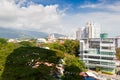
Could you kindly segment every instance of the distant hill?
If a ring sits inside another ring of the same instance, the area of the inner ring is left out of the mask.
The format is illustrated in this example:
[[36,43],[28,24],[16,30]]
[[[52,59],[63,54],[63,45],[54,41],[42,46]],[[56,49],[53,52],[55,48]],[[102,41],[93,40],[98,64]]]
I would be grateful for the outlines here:
[[65,35],[57,33],[53,33],[55,36],[57,38],[65,36]]
[[[1,28],[0,26],[0,37],[3,38],[47,38],[48,37],[48,33],[35,31],[25,30],[14,29],[6,28]],[[56,33],[54,33],[56,38],[63,36],[64,36],[64,35]]]
[[5,38],[37,38],[42,37],[40,38],[45,38],[49,35],[47,33],[43,32],[32,31],[24,30],[13,29],[7,28],[0,28],[0,37]]

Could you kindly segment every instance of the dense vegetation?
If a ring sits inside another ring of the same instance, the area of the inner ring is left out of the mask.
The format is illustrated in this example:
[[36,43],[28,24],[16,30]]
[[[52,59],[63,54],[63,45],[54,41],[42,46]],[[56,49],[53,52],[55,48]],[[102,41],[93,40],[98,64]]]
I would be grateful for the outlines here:
[[73,40],[67,40],[63,41],[63,43],[59,42],[60,41],[49,44],[43,44],[43,46],[47,46],[51,48],[51,49],[55,49],[63,51],[65,53],[73,54],[77,56],[78,56],[79,52],[79,41]]
[[80,59],[78,58],[73,55],[66,54],[66,58],[65,56],[64,60],[65,61],[64,66],[65,72],[64,73],[63,80],[83,80],[83,77],[78,75],[80,74],[79,73],[83,71],[86,71],[85,66],[85,65],[82,61],[78,60]]
[[[61,44],[57,42],[49,44],[43,44],[50,47],[50,49],[45,49],[37,47],[36,48],[34,42],[28,42],[24,41],[19,43],[7,43],[7,40],[0,38],[0,80],[56,80],[57,76],[57,74],[58,70],[57,70],[56,66],[59,62],[60,59],[63,59],[65,63],[63,63],[65,71],[64,70],[63,80],[82,80],[82,77],[79,76],[79,72],[84,71],[85,71],[85,66],[83,62],[79,60],[79,58],[75,57],[75,54],[76,56],[79,45],[78,42],[70,40],[66,40],[64,44]],[[52,64],[52,66],[49,66],[45,64]],[[51,69],[52,71],[52,76],[51,73]],[[37,64],[38,62],[39,64],[39,65]],[[71,73],[73,74],[68,74]]]

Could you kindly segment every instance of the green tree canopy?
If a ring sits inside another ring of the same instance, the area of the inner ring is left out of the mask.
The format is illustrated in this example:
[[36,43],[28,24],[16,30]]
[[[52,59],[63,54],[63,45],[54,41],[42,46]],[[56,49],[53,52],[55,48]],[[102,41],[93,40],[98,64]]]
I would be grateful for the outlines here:
[[63,44],[58,43],[60,42],[55,42],[47,45],[49,46],[47,47],[50,47],[50,49],[55,49],[65,52],[65,48]]
[[21,45],[19,46],[26,47],[35,46],[35,44],[31,42],[27,41],[23,41],[19,43]]
[[7,40],[3,38],[0,38],[0,44],[6,44],[7,42]]
[[[2,80],[55,80],[55,77],[50,75],[50,72],[52,69],[54,73],[57,72],[56,64],[58,63],[60,58],[64,57],[63,53],[55,50],[51,50],[35,47],[20,47],[16,49],[11,53],[7,56],[5,65],[4,70],[2,74]],[[39,63],[39,66],[36,68],[33,67]],[[47,66],[47,64],[52,64],[52,66]],[[62,54],[63,56],[60,55]]]
[[58,42],[56,42],[49,44],[44,45],[46,44],[43,45],[50,47],[51,49],[55,49],[63,51],[64,53],[75,54],[77,57],[79,53],[79,41],[73,40],[65,40],[64,43],[61,44],[58,40]]
[[63,80],[83,80],[83,77],[79,76],[79,73],[86,70],[85,64],[81,61],[79,61],[81,60],[73,55],[70,55],[68,53],[64,59],[65,63],[64,66],[66,67],[64,68],[65,70],[64,74],[65,72],[65,74],[63,78]]
[[74,54],[77,55],[79,50],[79,42],[75,40],[65,40],[64,46],[65,48],[65,52],[68,53]]

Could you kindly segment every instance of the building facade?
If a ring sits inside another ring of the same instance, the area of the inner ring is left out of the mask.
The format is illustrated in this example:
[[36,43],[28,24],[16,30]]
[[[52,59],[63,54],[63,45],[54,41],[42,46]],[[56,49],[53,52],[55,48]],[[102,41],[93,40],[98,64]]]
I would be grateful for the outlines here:
[[116,69],[115,63],[115,59],[114,61],[115,57],[115,52],[116,54],[115,47],[115,39],[113,38],[102,38],[104,39],[100,38],[91,38],[87,39],[84,39],[80,40],[80,55],[79,53],[80,58],[84,61],[88,69],[94,69],[98,68],[103,72],[109,72],[113,74],[115,73],[115,67]]
[[100,27],[97,26],[89,22],[87,22],[85,26],[86,27],[79,28],[76,32],[76,39],[78,40],[88,38],[100,38],[100,31],[101,33]]
[[80,27],[76,32],[76,39],[79,40],[82,38],[82,29]]

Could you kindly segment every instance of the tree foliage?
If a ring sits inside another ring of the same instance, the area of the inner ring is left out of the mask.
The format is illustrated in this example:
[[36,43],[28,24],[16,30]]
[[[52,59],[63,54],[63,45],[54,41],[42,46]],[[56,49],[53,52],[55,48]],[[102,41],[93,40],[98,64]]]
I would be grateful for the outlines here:
[[46,45],[51,48],[49,49],[54,49],[59,50],[65,52],[65,48],[63,44],[60,44],[59,42],[56,42]]
[[85,64],[81,61],[78,59],[80,58],[78,58],[73,55],[71,55],[67,54],[65,58],[64,57],[65,65],[64,63],[65,69],[64,67],[65,71],[64,74],[65,72],[63,79],[64,80],[83,80],[83,77],[79,76],[79,73],[86,70],[85,68]]
[[77,55],[79,50],[79,42],[75,40],[66,40],[64,44],[66,54],[67,53],[73,54]]
[[[51,50],[41,48],[37,47],[31,47],[34,46],[33,43],[24,41],[23,42],[17,43],[8,43],[4,44],[3,41],[0,45],[0,80],[55,80],[55,76],[51,76],[50,73],[50,72],[52,69],[55,75],[57,71],[56,66],[59,61],[59,59],[64,58],[64,53],[61,51],[55,49]],[[32,68],[32,67],[37,61],[42,63],[38,68]],[[53,64],[52,66],[47,66],[43,63]]]
[[117,48],[116,51],[116,56],[119,61],[120,59],[120,48]]
[[27,41],[23,41],[19,43],[21,45],[19,46],[26,47],[35,46],[35,44],[31,42]]
[[6,59],[9,54],[10,56],[10,53],[14,51],[15,48],[16,50],[17,46],[13,43],[9,43],[5,44],[0,44],[0,77],[3,71],[4,71]]
[[7,42],[7,40],[3,38],[0,38],[0,44],[6,44]]
[[[36,47],[20,47],[16,49],[11,53],[11,54],[7,56],[4,70],[2,74],[2,80],[55,80],[55,77],[51,76],[50,74],[50,70],[52,69],[56,71],[57,71],[56,67],[55,67],[61,57],[61,54],[64,54],[58,51],[52,50],[50,50],[44,49]],[[38,62],[42,62],[42,63],[39,67],[35,68],[31,68]],[[52,65],[54,66],[47,66],[44,64],[45,62],[50,63],[54,64]]]
[[64,53],[75,54],[77,56],[79,53],[79,41],[73,40],[65,40],[63,44],[59,43],[61,42],[55,42],[47,45],[43,44],[46,46],[50,47],[51,49],[55,49],[63,51]]

